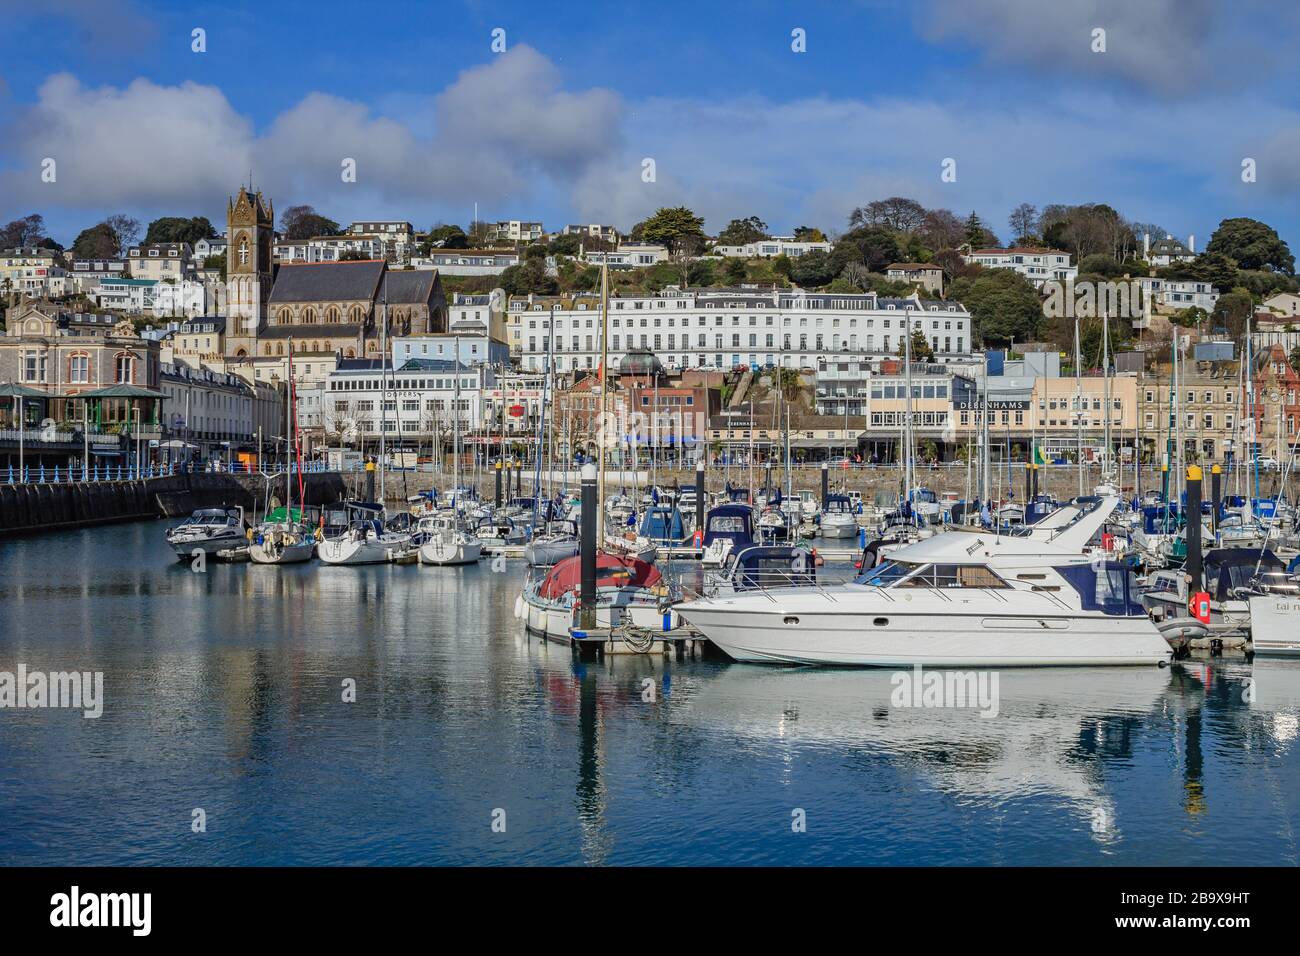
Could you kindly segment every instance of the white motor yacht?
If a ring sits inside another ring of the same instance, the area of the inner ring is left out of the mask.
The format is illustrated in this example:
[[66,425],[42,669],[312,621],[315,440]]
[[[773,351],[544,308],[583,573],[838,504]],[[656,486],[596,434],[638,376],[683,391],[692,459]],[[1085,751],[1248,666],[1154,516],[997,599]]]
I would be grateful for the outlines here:
[[677,606],[682,617],[737,661],[872,666],[1000,667],[1004,666],[1161,664],[1170,660],[1172,651],[1139,602],[1131,573],[1123,565],[1085,554],[1083,549],[1115,507],[1116,499],[1107,498],[1093,511],[1046,539],[960,530],[938,535],[895,551],[884,565],[866,570],[854,583],[827,587],[778,587],[693,601]]
[[858,526],[852,503],[847,496],[833,494],[828,496],[825,510],[821,516],[820,533],[823,538],[855,538],[858,534]]
[[165,538],[180,560],[192,557],[197,550],[209,555],[235,548],[241,548],[247,545],[247,531],[242,507],[201,509],[196,510],[183,522],[167,530]]

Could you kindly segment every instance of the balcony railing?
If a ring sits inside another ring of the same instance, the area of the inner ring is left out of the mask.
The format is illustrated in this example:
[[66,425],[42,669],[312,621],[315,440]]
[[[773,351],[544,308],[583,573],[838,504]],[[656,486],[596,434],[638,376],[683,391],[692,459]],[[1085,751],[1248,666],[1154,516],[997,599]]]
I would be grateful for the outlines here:
[[[67,444],[83,441],[83,433],[92,445],[116,445],[123,433],[129,434],[133,441],[137,438],[144,441],[162,439],[161,427],[147,424],[138,430],[133,430],[125,425],[91,425],[83,431],[77,424],[62,423],[51,429],[26,427],[21,430],[21,441],[35,448],[43,444]],[[0,429],[0,442],[18,443],[20,439],[20,430],[15,428]]]

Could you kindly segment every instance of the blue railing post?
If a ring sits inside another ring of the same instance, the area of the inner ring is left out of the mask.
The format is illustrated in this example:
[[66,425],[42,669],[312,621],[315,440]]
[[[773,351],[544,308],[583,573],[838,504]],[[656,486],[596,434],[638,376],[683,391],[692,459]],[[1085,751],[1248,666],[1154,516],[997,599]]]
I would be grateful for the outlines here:
[[60,482],[59,471],[59,467],[57,464],[54,468],[54,476],[53,480],[56,484]]

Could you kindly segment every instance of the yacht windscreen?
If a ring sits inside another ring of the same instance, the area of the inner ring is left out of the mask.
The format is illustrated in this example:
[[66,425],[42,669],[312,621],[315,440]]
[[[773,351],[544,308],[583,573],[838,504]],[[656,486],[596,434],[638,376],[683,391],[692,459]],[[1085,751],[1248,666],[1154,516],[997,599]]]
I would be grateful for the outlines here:
[[1116,562],[1109,562],[1101,566],[1081,565],[1060,566],[1055,569],[1074,589],[1080,596],[1083,610],[1099,610],[1106,614],[1130,616],[1144,615],[1145,611],[1137,596],[1136,578],[1129,569]]
[[745,517],[737,515],[721,515],[709,519],[709,531],[719,533],[742,533],[746,531]]
[[855,583],[879,587],[887,587],[901,580],[917,569],[919,565],[902,562],[889,562],[867,570],[858,576]]

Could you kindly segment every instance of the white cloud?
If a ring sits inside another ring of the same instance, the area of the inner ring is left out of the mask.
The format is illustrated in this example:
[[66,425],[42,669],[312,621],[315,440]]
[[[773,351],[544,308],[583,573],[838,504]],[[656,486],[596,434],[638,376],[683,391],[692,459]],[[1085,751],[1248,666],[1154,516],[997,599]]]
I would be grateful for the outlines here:
[[[917,30],[929,40],[974,45],[994,64],[1029,67],[1036,72],[1112,81],[1173,98],[1196,96],[1210,86],[1236,85],[1255,78],[1270,57],[1267,31],[1247,42],[1246,31],[1266,31],[1277,16],[1276,9],[1250,0],[1240,0],[1230,5],[1208,0],[992,0],[928,0],[916,13]],[[1093,30],[1105,30],[1105,53],[1093,51]],[[1224,69],[1233,63],[1250,63],[1247,69]],[[1020,90],[1033,96],[1033,84],[1025,84]]]
[[[1280,201],[1292,216],[1300,117],[1293,110],[1228,98],[1140,102],[1130,95],[1046,90],[1025,100],[945,89],[927,97],[858,99],[819,97],[779,102],[760,97],[679,99],[655,98],[627,104],[606,88],[564,89],[555,65],[532,49],[522,46],[462,74],[439,94],[383,96],[377,107],[320,93],[310,93],[259,131],[214,87],[189,83],[168,87],[140,79],[123,88],[85,88],[68,73],[52,76],[0,140],[0,222],[35,210],[81,228],[106,212],[222,216],[227,196],[250,172],[280,208],[308,202],[335,219],[396,215],[424,226],[440,218],[465,223],[476,201],[484,218],[532,217],[556,227],[566,221],[608,222],[626,228],[661,206],[688,204],[716,231],[732,218],[757,214],[782,233],[802,223],[840,232],[852,207],[887,195],[903,195],[964,215],[974,209],[1001,235],[1008,211],[1018,203],[1108,201],[1129,217],[1161,223],[1179,234],[1209,235],[1219,214],[1273,216]],[[1239,182],[1242,156],[1260,159],[1259,182],[1248,187]],[[48,155],[59,162],[57,184],[40,182],[40,160]],[[940,162],[949,156],[957,161],[957,182],[940,182]],[[357,160],[357,184],[340,181],[340,160]],[[656,160],[656,182],[643,182],[642,159]]]
[[[484,65],[464,72],[442,94],[406,101],[418,121],[376,114],[367,104],[314,92],[278,116],[260,136],[215,87],[189,83],[167,87],[141,79],[124,88],[85,89],[71,74],[55,74],[40,87],[34,103],[19,112],[7,141],[6,171],[0,173],[0,191],[19,208],[173,209],[176,213],[210,210],[250,173],[281,207],[305,201],[334,216],[361,215],[381,208],[454,202],[461,208],[476,200],[534,201],[557,188],[563,193],[618,144],[622,105],[616,94],[598,87],[574,93],[561,88],[559,72],[547,58],[522,44]],[[39,172],[45,156],[58,162],[57,183],[42,183]],[[340,174],[344,158],[356,160],[356,183],[345,183]]]
[[[196,196],[228,189],[231,181],[241,181],[249,168],[252,127],[215,87],[187,83],[166,88],[140,78],[124,88],[85,88],[69,73],[53,75],[40,86],[35,105],[19,112],[10,135],[9,169],[0,176],[0,192],[22,206],[53,207],[151,206],[192,203]],[[41,163],[47,157],[56,161],[56,182],[48,183],[41,180]]]

